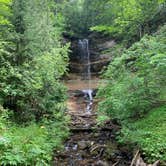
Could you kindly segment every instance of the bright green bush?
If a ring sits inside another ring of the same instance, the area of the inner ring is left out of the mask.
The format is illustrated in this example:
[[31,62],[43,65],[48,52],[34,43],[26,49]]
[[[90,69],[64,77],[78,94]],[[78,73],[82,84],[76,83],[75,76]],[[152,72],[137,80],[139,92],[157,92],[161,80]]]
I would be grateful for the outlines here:
[[54,121],[52,121],[44,120],[43,123],[36,124],[32,123],[27,126],[19,126],[13,123],[9,123],[9,121],[5,118],[7,118],[6,114],[7,112],[1,108],[0,125],[0,163],[3,165],[25,165],[29,166],[34,165],[38,166],[45,165],[50,165],[50,164],[52,160],[53,153],[53,149],[59,150],[62,149],[62,142],[68,135],[67,121],[66,117],[62,114],[56,115]]
[[63,144],[64,139],[68,136],[68,126],[67,128],[68,119],[65,115],[64,112],[66,108],[65,104],[66,98],[66,89],[63,84],[60,83],[60,79],[67,69],[66,67],[68,63],[68,44],[62,44],[63,20],[61,13],[54,14],[56,4],[51,0],[42,0],[38,1],[30,0],[6,0],[0,0],[0,55],[0,165],[18,165],[38,166],[51,165],[54,150],[56,151],[61,149]]
[[[21,109],[21,111],[19,111],[15,112],[15,119],[19,120],[20,116],[22,117],[22,121],[35,120],[40,120],[44,117],[51,118],[55,113],[60,111],[64,111],[66,108],[64,104],[67,97],[66,94],[66,89],[64,85],[60,83],[59,78],[66,72],[67,56],[67,51],[68,47],[67,46],[65,47],[56,49],[51,53],[47,53],[38,57],[34,58],[34,60],[31,64],[27,65],[27,69],[22,71],[22,76],[21,85],[17,88],[21,92],[20,96],[23,96],[17,100],[17,107]],[[29,67],[33,64],[34,68]]]
[[164,103],[165,81],[166,60],[165,56],[166,46],[165,48],[166,40],[165,42],[166,25],[154,36],[145,36],[140,42],[136,43],[130,48],[123,53],[121,57],[118,57],[113,60],[104,74],[105,79],[107,79],[106,85],[101,87],[98,93],[98,97],[103,99],[99,104],[99,109],[110,114],[114,118],[116,118],[122,121],[128,121],[129,118],[139,118],[149,111],[153,106],[157,105],[161,105]]
[[143,119],[128,124],[127,127],[124,127],[121,132],[122,136],[123,137],[120,137],[119,141],[124,143],[125,142],[136,143],[141,149],[146,158],[149,162],[153,162],[157,160],[165,161],[166,163],[166,129],[165,131],[166,125],[166,107],[160,107],[150,111]]
[[[104,11],[100,13],[98,13],[97,17],[98,21],[91,29],[92,31],[96,31],[101,33],[103,34],[110,35],[117,40],[123,41],[129,45],[130,45],[134,42],[140,40],[145,34],[149,34],[157,30],[157,28],[165,23],[166,19],[165,20],[166,8],[165,1],[163,0],[153,0],[155,1],[147,0],[130,0],[126,1],[122,0],[116,1],[118,0],[107,0],[100,4],[103,7]],[[101,18],[101,23],[100,21]]]
[[66,88],[60,83],[59,79],[66,71],[67,59],[68,61],[67,54],[68,46],[63,46],[65,47],[55,49],[50,53],[45,53],[39,57],[35,57],[33,61],[25,64],[20,68],[12,65],[11,62],[7,61],[4,57],[8,55],[12,56],[11,54],[3,50],[4,46],[2,45],[0,52],[0,64],[2,64],[0,67],[0,103],[9,109],[14,111],[14,117],[20,122],[24,122],[34,120],[39,120],[43,118],[43,117],[49,114],[50,118],[55,112],[64,111],[65,107],[63,107],[66,99]]
[[68,63],[68,52],[69,44],[62,44],[63,20],[63,16],[59,13],[53,14],[56,7],[52,0],[47,1],[45,0],[39,1],[13,0],[10,7],[11,16],[6,18],[10,24],[7,32],[3,30],[4,36],[0,37],[0,103],[6,108],[13,113],[13,120],[22,123],[30,121],[38,121],[45,117],[52,118],[54,114],[65,110],[64,104],[66,97],[66,88],[60,83],[60,79],[67,69],[66,67]]
[[149,111],[150,101],[146,100],[147,96],[146,92],[146,88],[144,87],[143,80],[138,77],[134,76],[132,76],[128,73],[122,73],[124,74],[119,83],[111,84],[110,83],[111,87],[107,87],[101,92],[99,90],[99,95],[103,95],[100,93],[105,92],[104,97],[105,99],[101,102],[99,104],[99,109],[106,112],[111,116],[120,120],[126,121],[129,118],[136,118],[143,116],[145,112]]
[[99,103],[99,107],[100,115],[102,111],[104,115],[109,115],[113,119],[117,119],[122,126],[121,136],[118,136],[120,143],[126,144],[132,144],[137,145],[142,151],[147,161],[152,162],[159,159],[163,162],[166,161],[166,134],[165,130],[166,124],[166,107],[164,107],[166,100],[165,102],[166,87],[165,89],[166,82],[165,78],[166,64],[166,58],[165,54],[166,50],[166,26],[163,26],[157,33],[152,36],[147,36],[143,37],[141,41],[134,44],[128,49],[124,51],[122,55],[115,58],[110,64],[107,70],[104,74],[104,78],[108,80],[105,85],[101,86],[98,93],[98,97],[102,99]]

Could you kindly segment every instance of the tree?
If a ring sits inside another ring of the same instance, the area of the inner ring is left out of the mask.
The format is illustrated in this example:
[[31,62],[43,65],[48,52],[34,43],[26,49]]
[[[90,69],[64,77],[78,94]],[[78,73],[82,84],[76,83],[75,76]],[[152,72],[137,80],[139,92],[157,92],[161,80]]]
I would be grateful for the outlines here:
[[103,7],[107,0],[101,0],[103,1],[97,0],[71,0],[73,1],[68,1],[65,6],[63,11],[65,16],[67,33],[72,36],[84,37],[88,35],[90,32],[90,27],[95,25],[101,22],[102,18],[99,17],[102,12],[103,14]]
[[[121,40],[125,40],[126,42],[131,44],[135,41],[140,39],[144,34],[149,33],[156,30],[158,26],[163,24],[165,21],[165,16],[164,18],[165,12],[164,13],[165,9],[164,1],[154,0],[155,1],[147,0],[149,1],[139,0],[140,1],[132,0],[127,1],[123,0],[118,1],[110,0],[112,1],[107,1],[105,4],[105,10],[101,15],[104,19],[103,18],[104,21],[93,27],[90,29],[112,35],[115,38]],[[104,20],[107,19],[107,21]],[[161,20],[159,21],[156,20]]]
[[52,0],[44,0],[40,1],[36,0],[27,0],[29,1],[21,0],[14,0],[12,5],[13,17],[12,15],[11,20],[13,27],[8,38],[8,44],[5,49],[7,52],[2,54],[2,59],[1,63],[8,63],[5,68],[5,71],[1,70],[3,78],[1,93],[4,107],[13,110],[15,115],[16,119],[23,119],[20,121],[25,121],[35,119],[41,119],[44,115],[51,116],[57,111],[61,110],[58,104],[63,103],[65,99],[65,88],[58,82],[59,78],[63,75],[66,70],[67,60],[68,45],[62,45],[60,41],[61,41],[61,34],[63,31],[63,27],[61,27],[63,19],[59,18],[62,15],[58,14],[54,15],[54,6]]

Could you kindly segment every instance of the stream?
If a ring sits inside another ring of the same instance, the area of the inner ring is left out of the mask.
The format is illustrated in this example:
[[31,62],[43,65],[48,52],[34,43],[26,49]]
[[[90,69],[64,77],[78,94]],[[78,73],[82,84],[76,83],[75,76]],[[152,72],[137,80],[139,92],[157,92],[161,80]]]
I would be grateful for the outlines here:
[[118,147],[118,145],[115,140],[115,134],[119,127],[110,122],[106,122],[104,126],[98,126],[96,121],[97,117],[97,101],[95,98],[97,88],[101,81],[98,77],[92,76],[91,71],[90,53],[89,48],[89,43],[88,39],[83,39],[78,41],[78,45],[80,49],[81,60],[84,65],[84,70],[80,75],[76,74],[71,74],[70,79],[63,81],[68,88],[68,94],[69,98],[67,102],[68,113],[71,117],[71,121],[70,128],[71,134],[69,138],[65,143],[65,148],[63,152],[59,152],[54,158],[54,165],[57,166],[126,166],[130,165],[131,160],[130,156],[125,148]]

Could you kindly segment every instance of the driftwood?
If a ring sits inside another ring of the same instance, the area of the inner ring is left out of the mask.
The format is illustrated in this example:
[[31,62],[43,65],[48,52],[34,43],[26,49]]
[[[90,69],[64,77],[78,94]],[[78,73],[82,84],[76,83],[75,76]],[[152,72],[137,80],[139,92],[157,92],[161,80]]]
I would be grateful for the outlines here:
[[98,158],[102,156],[104,149],[102,148],[99,153],[98,156],[95,157]]
[[134,166],[134,162],[135,163],[137,159],[139,154],[139,150],[138,150],[135,155],[134,158],[133,158],[131,163],[130,166]]
[[105,145],[98,145],[96,146],[90,151],[91,153],[97,149],[100,148],[105,148],[107,146]]
[[139,150],[138,150],[134,156],[133,160],[132,161],[130,166],[159,166],[160,162],[159,160],[157,161],[153,164],[146,164],[143,160],[140,155]]
[[68,114],[75,117],[75,116],[78,117],[82,117],[89,118],[95,116],[97,116],[97,114],[79,114],[71,113],[69,112]]
[[119,162],[118,160],[117,162],[112,165],[112,166],[116,166]]

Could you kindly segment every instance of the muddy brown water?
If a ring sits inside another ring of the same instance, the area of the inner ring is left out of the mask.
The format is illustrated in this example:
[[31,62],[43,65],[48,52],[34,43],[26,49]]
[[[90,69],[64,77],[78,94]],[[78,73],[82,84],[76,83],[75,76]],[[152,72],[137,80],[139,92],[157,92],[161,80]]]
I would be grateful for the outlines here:
[[[96,117],[97,119],[97,101],[93,98],[93,104],[90,112],[87,112],[88,97],[83,93],[83,90],[88,89],[96,90],[100,82],[102,81],[97,78],[94,78],[90,80],[82,80],[78,77],[74,79],[65,81],[65,84],[68,88],[68,92],[69,98],[67,103],[68,109],[68,113],[71,117],[71,125],[70,123],[71,134],[69,138],[65,143],[65,147],[63,151],[56,154],[54,158],[54,166],[128,166],[131,160],[129,155],[127,151],[119,149],[119,148],[115,141],[115,135],[116,129],[109,123],[102,127],[97,126]],[[93,97],[96,95],[93,93]]]
[[104,83],[104,80],[99,79],[97,76],[92,76],[91,80],[83,80],[81,76],[77,76],[76,74],[71,74],[69,77],[71,78],[67,80],[64,80],[63,83],[65,84],[69,91],[74,90],[78,90],[93,89],[97,89],[100,84]]

